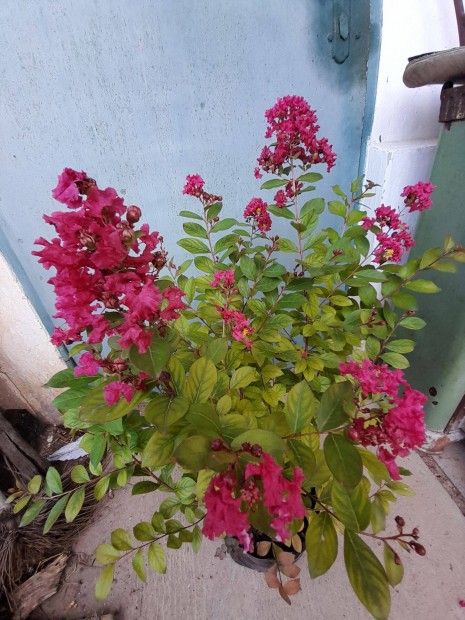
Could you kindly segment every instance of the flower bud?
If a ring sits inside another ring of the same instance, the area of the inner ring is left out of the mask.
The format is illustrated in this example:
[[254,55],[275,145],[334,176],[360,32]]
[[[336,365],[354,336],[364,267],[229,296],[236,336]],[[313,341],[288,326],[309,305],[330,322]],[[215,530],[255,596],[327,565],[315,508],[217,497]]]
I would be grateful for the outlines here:
[[211,450],[216,452],[219,451],[223,450],[224,446],[224,444],[222,440],[220,439],[214,439],[216,440],[212,440],[210,447],[211,447]]
[[128,223],[133,224],[137,223],[140,220],[142,213],[140,208],[134,205],[131,206],[127,208],[126,218],[128,222]]
[[262,447],[257,444],[253,444],[250,449],[249,452],[251,455],[258,458],[262,456],[263,455],[263,451]]
[[403,527],[405,526],[405,522],[404,518],[400,516],[396,516],[395,519],[395,521],[399,527]]
[[412,535],[415,540],[417,540],[419,537],[419,529],[415,527],[412,531]]
[[251,448],[251,444],[249,442],[246,442],[242,443],[241,447],[243,451],[249,452]]
[[359,433],[355,428],[351,427],[350,427],[348,431],[348,438],[355,442],[359,440]]
[[412,548],[414,549],[417,554],[421,556],[425,556],[426,554],[426,549],[420,544],[412,541],[412,542],[409,543]]
[[114,360],[113,365],[114,371],[118,373],[122,372],[127,368],[127,364],[125,360],[122,358],[118,358]]

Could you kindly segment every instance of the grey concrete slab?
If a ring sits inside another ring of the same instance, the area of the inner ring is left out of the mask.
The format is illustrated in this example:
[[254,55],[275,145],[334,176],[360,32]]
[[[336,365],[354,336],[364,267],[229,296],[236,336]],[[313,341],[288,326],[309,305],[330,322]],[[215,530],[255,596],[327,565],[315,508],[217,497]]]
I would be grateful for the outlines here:
[[[341,556],[326,575],[312,582],[306,571],[305,556],[299,562],[302,568],[302,592],[293,597],[292,607],[288,607],[279,597],[276,591],[266,588],[262,575],[236,565],[228,558],[221,560],[214,557],[218,542],[205,541],[196,556],[188,546],[178,551],[168,550],[168,573],[162,576],[149,572],[147,585],[136,579],[127,561],[119,567],[116,574],[117,581],[107,601],[101,605],[94,600],[93,589],[99,569],[91,565],[91,551],[116,527],[131,528],[134,524],[150,515],[156,500],[154,495],[131,497],[128,491],[122,491],[100,508],[93,523],[82,535],[74,548],[78,556],[71,561],[64,584],[58,594],[43,605],[43,618],[55,620],[63,618],[71,620],[88,616],[95,612],[118,611],[121,620],[177,620],[181,618],[192,620],[253,620],[260,617],[269,620],[301,620],[305,618],[363,620],[370,617],[353,594],[347,579]],[[465,599],[465,519],[445,490],[417,455],[413,455],[403,462],[414,474],[412,481],[416,496],[401,498],[393,509],[390,522],[395,533],[394,518],[398,513],[405,518],[407,527],[420,527],[420,542],[428,549],[425,557],[404,553],[405,576],[403,583],[392,591],[392,620],[464,620],[465,612],[459,605],[459,599]]]
[[434,459],[464,497],[465,495],[465,441],[448,443],[445,448],[442,454],[436,455],[432,455]]

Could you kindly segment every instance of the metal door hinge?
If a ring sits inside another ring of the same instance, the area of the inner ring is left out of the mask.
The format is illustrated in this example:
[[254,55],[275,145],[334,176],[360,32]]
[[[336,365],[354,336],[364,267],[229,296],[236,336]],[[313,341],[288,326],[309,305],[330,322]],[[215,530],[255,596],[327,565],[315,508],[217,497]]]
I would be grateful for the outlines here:
[[350,45],[350,28],[351,6],[351,0],[333,0],[333,32],[328,36],[328,40],[332,43],[332,57],[336,63],[341,64],[345,62],[349,55]]

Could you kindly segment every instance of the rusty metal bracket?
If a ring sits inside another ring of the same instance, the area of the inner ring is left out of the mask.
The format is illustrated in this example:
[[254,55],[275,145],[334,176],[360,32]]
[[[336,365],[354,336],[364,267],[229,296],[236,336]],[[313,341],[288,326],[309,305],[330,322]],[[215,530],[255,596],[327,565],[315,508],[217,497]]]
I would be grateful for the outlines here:
[[328,36],[328,40],[332,43],[332,57],[336,63],[341,64],[348,58],[350,49],[350,29],[351,7],[351,0],[333,0],[333,32]]
[[447,82],[442,89],[440,98],[441,102],[439,117],[439,122],[446,123],[465,120],[465,85],[457,86],[453,86],[453,82]]

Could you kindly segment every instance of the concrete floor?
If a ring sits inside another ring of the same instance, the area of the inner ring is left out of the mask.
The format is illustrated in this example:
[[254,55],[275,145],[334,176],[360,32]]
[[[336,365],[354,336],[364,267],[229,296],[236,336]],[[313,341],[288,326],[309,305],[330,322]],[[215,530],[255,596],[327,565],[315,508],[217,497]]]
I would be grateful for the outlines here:
[[[279,597],[276,591],[266,588],[262,575],[236,565],[228,558],[221,560],[214,557],[218,542],[204,541],[197,556],[187,546],[177,551],[168,550],[168,573],[162,576],[150,572],[147,584],[143,584],[135,576],[127,561],[118,568],[112,592],[104,604],[97,603],[92,592],[99,569],[91,564],[91,552],[115,527],[131,528],[136,522],[148,517],[154,509],[155,495],[131,497],[125,489],[101,507],[93,523],[83,534],[76,546],[76,557],[72,557],[62,589],[39,609],[33,618],[52,620],[74,620],[91,616],[95,612],[114,612],[119,620],[177,620],[181,618],[192,620],[254,620],[261,617],[270,620],[316,618],[323,620],[364,620],[370,617],[355,597],[349,585],[341,556],[326,575],[312,582],[306,571],[305,556],[299,562],[302,568],[301,580],[303,591],[293,597],[292,607],[288,607]],[[416,496],[400,498],[392,512],[392,533],[395,531],[394,518],[398,513],[405,518],[407,527],[420,527],[420,541],[427,549],[426,557],[402,553],[405,570],[404,581],[392,591],[391,620],[465,620],[465,610],[459,606],[459,599],[465,599],[465,519],[447,492],[418,455],[412,455],[402,463],[413,472],[412,483]]]
[[434,459],[464,498],[465,496],[465,441],[449,443],[442,454],[434,455]]

